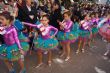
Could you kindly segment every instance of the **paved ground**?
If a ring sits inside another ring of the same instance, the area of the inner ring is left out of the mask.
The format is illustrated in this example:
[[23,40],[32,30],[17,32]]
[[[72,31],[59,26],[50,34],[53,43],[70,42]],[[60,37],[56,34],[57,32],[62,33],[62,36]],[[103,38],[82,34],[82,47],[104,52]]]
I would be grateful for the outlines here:
[[[71,52],[71,58],[69,62],[65,62],[64,63],[63,58],[59,58],[58,51],[54,51],[53,60],[52,66],[51,67],[47,66],[46,60],[46,56],[44,56],[44,63],[41,67],[37,68],[35,68],[37,64],[37,57],[35,52],[34,51],[33,55],[29,56],[31,55],[26,56],[26,62],[25,62],[27,65],[27,73],[110,73],[110,61],[108,60],[104,60],[104,58],[102,57],[105,51],[106,51],[105,47],[106,43],[101,40],[100,36],[99,36],[94,40],[96,40],[96,44],[91,44],[93,45],[89,48],[90,47],[86,47],[86,51],[85,53],[81,53],[77,55],[75,53],[77,47],[77,43],[70,45],[72,46],[71,49],[72,49]],[[8,71],[6,67],[2,61],[0,59],[0,73],[8,73]],[[15,66],[17,70],[17,73],[19,73],[18,70],[19,70],[19,66],[15,61]]]

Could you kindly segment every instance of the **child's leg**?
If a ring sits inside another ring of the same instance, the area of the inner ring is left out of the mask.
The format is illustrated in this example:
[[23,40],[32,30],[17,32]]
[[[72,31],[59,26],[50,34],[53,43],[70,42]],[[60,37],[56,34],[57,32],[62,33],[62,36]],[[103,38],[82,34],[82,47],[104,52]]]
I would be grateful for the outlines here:
[[93,34],[93,38],[92,41],[95,42],[95,40],[94,40],[96,36],[96,34]]
[[82,49],[83,54],[85,50],[86,40],[88,39],[84,38],[83,37]]
[[96,34],[92,34],[92,37],[90,38],[92,38],[90,42],[89,43],[89,47],[92,42],[95,43],[95,40]]
[[88,47],[90,47],[91,43],[91,40],[93,39],[89,38],[87,42]]
[[61,43],[61,44],[63,48],[63,52],[60,57],[63,57],[64,56],[66,52],[66,48],[64,43]]
[[78,48],[76,52],[78,54],[80,51],[81,46],[82,42],[82,40],[83,39],[79,38]]
[[[87,44],[90,47],[91,41],[94,39],[94,34],[92,34],[92,32],[90,31],[90,34],[89,37],[87,38],[86,37],[84,38],[84,43],[86,43],[87,42]],[[84,45],[86,45],[84,44]],[[84,47],[85,47],[85,46]]]
[[38,65],[35,67],[37,68],[41,66],[43,64],[42,59],[42,50],[40,49],[39,48],[37,52],[38,58]]
[[70,58],[70,42],[68,42],[64,45],[66,45],[66,57],[65,61],[68,61]]
[[50,67],[52,59],[52,54],[51,50],[48,50],[48,64]]
[[20,66],[21,70],[20,73],[25,73],[26,71],[24,64],[24,60],[20,59],[19,58],[18,62]]
[[12,71],[13,70],[13,66],[12,65],[8,60],[4,60],[4,62],[8,68],[9,71]]
[[38,64],[41,64],[42,62],[42,50],[40,48],[37,52],[38,56]]

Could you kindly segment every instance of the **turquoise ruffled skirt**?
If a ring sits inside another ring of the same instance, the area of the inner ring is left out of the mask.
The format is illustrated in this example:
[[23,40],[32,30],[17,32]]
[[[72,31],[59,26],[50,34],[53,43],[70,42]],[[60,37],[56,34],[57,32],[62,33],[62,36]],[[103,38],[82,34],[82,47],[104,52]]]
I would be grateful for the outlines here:
[[92,34],[94,34],[98,33],[98,28],[97,27],[93,27],[92,30]]
[[90,31],[86,30],[79,30],[79,36],[83,38],[89,38],[90,35]]
[[76,24],[74,24],[70,32],[59,31],[57,35],[57,39],[61,42],[75,42],[75,41],[79,36],[79,31],[78,33],[79,29],[78,31],[78,25]]
[[[18,44],[14,44],[9,46],[5,44],[2,44],[0,47],[0,57],[1,59],[5,59],[10,61],[14,61],[20,59],[21,55],[21,54],[17,45]],[[21,44],[21,48],[22,47],[24,52],[26,53],[28,51],[29,47],[28,43],[26,42],[25,41],[27,38],[26,39],[22,33],[19,34],[19,39],[22,40]],[[23,40],[24,40],[24,41],[23,41]]]
[[38,36],[34,41],[36,51],[38,49],[46,50],[51,49],[55,49],[58,45],[58,40],[55,38],[51,38],[45,39],[41,37],[43,36]]
[[6,56],[7,55],[6,52],[6,45],[4,44],[3,43],[0,47],[0,59],[7,59]]

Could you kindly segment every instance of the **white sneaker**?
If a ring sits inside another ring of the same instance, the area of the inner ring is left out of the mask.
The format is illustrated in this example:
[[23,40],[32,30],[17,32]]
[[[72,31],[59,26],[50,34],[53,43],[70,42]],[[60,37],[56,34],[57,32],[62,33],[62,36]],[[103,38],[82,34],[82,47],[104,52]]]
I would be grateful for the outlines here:
[[82,53],[86,52],[85,51],[85,49],[82,49]]
[[69,57],[68,57],[64,60],[67,61],[71,58]]
[[38,68],[42,65],[44,64],[42,63],[38,64],[35,68]]

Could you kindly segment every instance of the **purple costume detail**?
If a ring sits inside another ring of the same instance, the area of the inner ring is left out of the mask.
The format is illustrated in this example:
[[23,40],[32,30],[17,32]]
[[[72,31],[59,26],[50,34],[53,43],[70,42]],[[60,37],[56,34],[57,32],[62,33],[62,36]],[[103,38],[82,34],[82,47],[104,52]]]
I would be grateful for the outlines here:
[[94,18],[94,23],[98,24],[99,20],[99,18]]
[[70,20],[62,22],[64,23],[64,32],[70,32],[71,28],[72,28],[73,22]]
[[80,25],[81,23],[80,29],[83,30],[90,30],[90,22],[88,21],[82,20],[84,21],[81,21]]
[[70,43],[75,42],[78,37],[79,36],[75,33],[76,32],[72,30],[74,29],[73,26],[73,22],[70,20],[63,20],[62,23],[61,27],[63,27],[62,30],[63,31],[59,31],[57,37],[57,39],[61,42],[65,43],[70,42]]
[[[33,27],[38,28],[40,30],[40,34],[37,38],[37,39],[34,40],[35,47],[36,51],[38,49],[46,50],[51,49],[51,50],[56,48],[58,45],[58,43],[57,38],[56,40],[54,36],[57,34],[58,30],[58,29],[52,26],[48,26],[50,25],[46,26],[42,24],[42,23],[37,25],[24,22],[23,23],[23,24]],[[54,34],[53,32],[54,30]],[[51,35],[51,33],[52,33],[52,34]]]
[[23,22],[24,24],[29,26],[34,27],[39,29],[43,38],[46,39],[50,38],[50,36],[51,38],[50,33],[53,29],[55,32],[53,35],[54,36],[57,34],[58,30],[58,29],[54,27],[49,25],[50,26],[45,26],[42,24],[37,25],[29,23]]
[[20,44],[20,41],[19,41],[16,29],[15,30],[14,26],[11,26],[5,29],[6,31],[6,33],[2,36],[4,36],[4,40],[6,45],[10,46],[16,43],[17,44],[19,49],[21,49],[22,48]]

